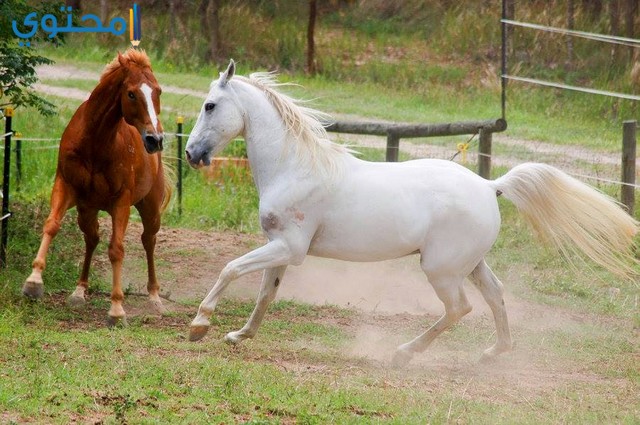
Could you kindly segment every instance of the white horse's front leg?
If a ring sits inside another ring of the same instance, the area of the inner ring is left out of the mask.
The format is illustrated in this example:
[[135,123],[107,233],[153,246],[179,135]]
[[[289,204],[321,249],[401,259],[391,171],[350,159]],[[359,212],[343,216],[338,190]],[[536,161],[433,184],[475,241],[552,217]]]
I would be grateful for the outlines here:
[[225,341],[232,344],[236,344],[241,342],[246,339],[251,338],[255,335],[262,321],[270,303],[274,300],[287,266],[275,267],[277,268],[265,269],[256,305],[252,314],[247,323],[238,331],[228,333],[225,337]]
[[202,338],[208,331],[210,324],[209,319],[213,312],[220,296],[230,282],[245,274],[264,269],[269,269],[289,265],[291,258],[291,250],[284,240],[274,240],[259,248],[250,252],[243,256],[228,263],[222,271],[215,285],[201,303],[196,316],[191,324],[189,338],[192,341],[196,341]]

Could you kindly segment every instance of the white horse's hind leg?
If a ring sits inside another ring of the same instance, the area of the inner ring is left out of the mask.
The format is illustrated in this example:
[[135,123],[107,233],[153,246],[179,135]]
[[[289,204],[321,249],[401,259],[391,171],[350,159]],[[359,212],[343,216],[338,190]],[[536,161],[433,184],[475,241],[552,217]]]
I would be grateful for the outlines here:
[[435,278],[430,281],[440,299],[444,303],[445,309],[445,314],[432,326],[425,332],[417,337],[413,340],[398,347],[393,357],[392,362],[395,367],[403,366],[409,362],[415,353],[424,351],[433,341],[440,334],[455,323],[472,310],[464,292],[463,283],[463,278],[454,277],[448,277],[446,278]]
[[503,298],[503,285],[490,269],[483,259],[474,270],[469,277],[471,281],[480,291],[493,312],[496,325],[497,342],[491,347],[484,352],[481,360],[487,360],[511,349],[512,345],[506,310]]
[[238,331],[228,333],[225,337],[225,341],[234,344],[238,343],[246,339],[254,337],[262,321],[270,303],[274,300],[279,286],[285,272],[287,266],[275,267],[277,268],[265,269],[256,305],[252,314],[248,321],[243,328]]
[[215,285],[201,303],[199,307],[198,312],[191,324],[189,338],[192,342],[201,339],[208,331],[210,324],[209,319],[213,312],[220,296],[230,282],[245,274],[264,269],[288,265],[291,259],[291,252],[287,244],[281,240],[275,240],[240,257],[228,263],[222,271]]

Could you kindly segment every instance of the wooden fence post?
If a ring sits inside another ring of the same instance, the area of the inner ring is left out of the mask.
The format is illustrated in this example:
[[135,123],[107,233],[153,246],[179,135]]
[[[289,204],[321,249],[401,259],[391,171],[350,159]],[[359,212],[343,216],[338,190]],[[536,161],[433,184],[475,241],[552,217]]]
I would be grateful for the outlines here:
[[400,137],[392,131],[388,131],[387,136],[386,160],[386,162],[397,162],[399,157],[399,145]]
[[14,132],[16,145],[15,149],[16,157],[16,191],[20,191],[21,182],[22,178],[22,141],[21,139],[22,135],[18,132]]
[[183,149],[183,134],[183,125],[184,119],[182,116],[178,116],[176,121],[177,125],[177,135],[176,133],[177,141],[177,180],[178,210],[178,214],[181,218],[182,212],[182,183],[183,173],[182,168],[184,154]]
[[478,165],[478,174],[482,177],[486,179],[490,179],[491,169],[491,162],[492,140],[492,132],[482,128],[479,131],[479,142]]
[[637,120],[623,121],[623,136],[622,159],[622,171],[621,202],[627,207],[627,211],[632,215],[634,214],[635,190],[634,186],[636,181],[635,177],[636,173],[636,138]]
[[11,164],[10,160],[11,148],[12,126],[13,108],[7,107],[5,110],[5,128],[4,161],[2,193],[2,213],[0,217],[0,221],[2,225],[0,237],[0,268],[4,268],[7,266],[6,253],[8,241],[8,231],[9,219],[11,215],[9,211],[10,185],[10,170]]

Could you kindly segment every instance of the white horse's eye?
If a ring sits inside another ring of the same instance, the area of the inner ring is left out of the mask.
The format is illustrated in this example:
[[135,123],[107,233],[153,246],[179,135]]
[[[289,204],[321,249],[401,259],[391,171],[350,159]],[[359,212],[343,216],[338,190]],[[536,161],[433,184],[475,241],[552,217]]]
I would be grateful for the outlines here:
[[205,111],[210,112],[208,111],[212,111],[215,107],[216,105],[213,103],[206,103],[205,106]]

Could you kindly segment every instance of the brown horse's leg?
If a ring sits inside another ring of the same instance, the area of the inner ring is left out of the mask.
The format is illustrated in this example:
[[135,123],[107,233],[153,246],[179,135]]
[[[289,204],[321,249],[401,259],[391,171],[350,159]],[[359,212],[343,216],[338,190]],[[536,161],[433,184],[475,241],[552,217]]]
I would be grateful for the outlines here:
[[142,244],[145,250],[148,268],[148,280],[147,287],[149,295],[149,301],[153,309],[161,315],[166,312],[159,296],[159,284],[157,280],[155,269],[154,254],[156,242],[156,235],[160,228],[160,205],[161,199],[158,200],[146,198],[138,203],[136,207],[140,214],[144,228],[141,238]]
[[120,202],[120,205],[116,205],[110,212],[112,217],[112,234],[108,252],[110,261],[112,265],[113,275],[111,299],[111,307],[108,313],[108,324],[114,327],[120,320],[124,324],[126,321],[126,315],[122,305],[124,298],[124,294],[122,290],[121,277],[123,258],[124,260],[124,235],[128,224],[130,209],[129,204]]
[[50,213],[43,227],[43,235],[37,255],[32,264],[32,273],[26,280],[23,286],[22,291],[24,295],[35,299],[39,298],[43,295],[44,289],[42,274],[46,266],[46,257],[50,243],[54,238],[60,229],[62,220],[67,210],[73,206],[75,202],[75,198],[72,191],[60,177],[57,176],[53,187],[50,204]]
[[84,234],[85,246],[85,255],[81,274],[76,288],[67,300],[67,304],[72,307],[78,307],[84,305],[85,301],[85,293],[88,288],[88,280],[91,260],[96,247],[99,241],[99,227],[97,218],[98,210],[78,207],[78,225]]

